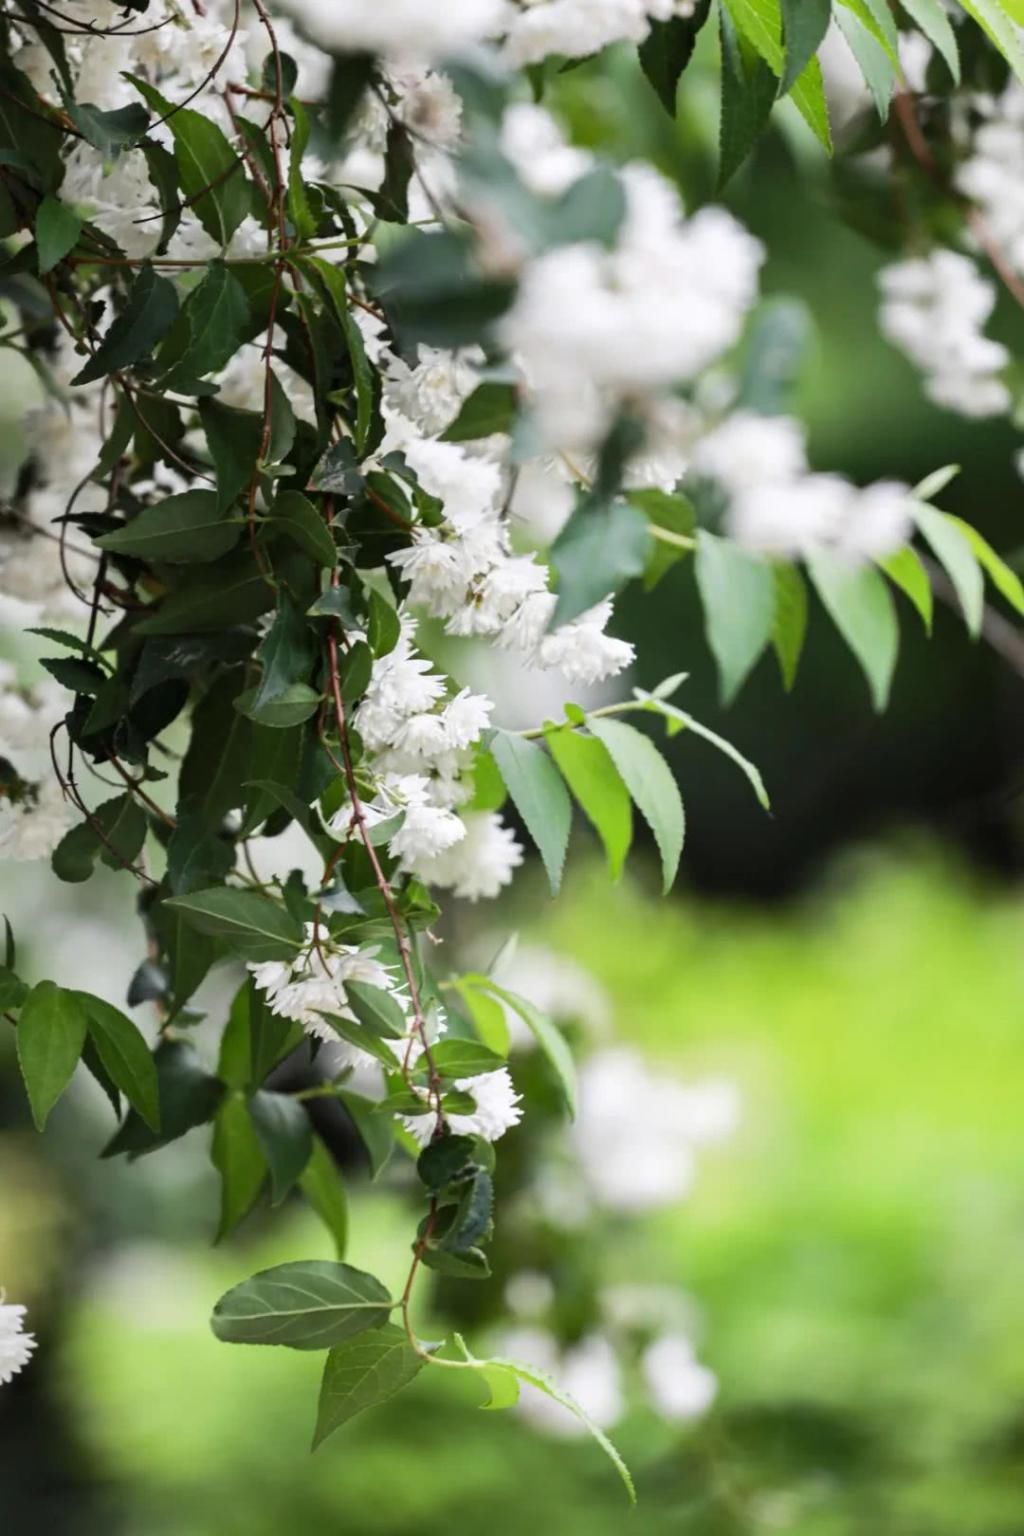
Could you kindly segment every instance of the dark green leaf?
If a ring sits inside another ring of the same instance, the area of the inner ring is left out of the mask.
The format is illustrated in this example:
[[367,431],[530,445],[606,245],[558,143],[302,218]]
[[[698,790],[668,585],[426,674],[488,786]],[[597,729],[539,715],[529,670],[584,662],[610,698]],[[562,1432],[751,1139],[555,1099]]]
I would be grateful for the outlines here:
[[243,1219],[257,1199],[267,1176],[267,1164],[252,1124],[244,1096],[237,1092],[226,1095],[215,1117],[210,1158],[221,1177],[221,1202],[219,1223],[215,1241],[219,1242]]
[[34,986],[22,1005],[16,1033],[17,1053],[36,1128],[42,1130],[52,1109],[70,1081],[85,1043],[87,1028],[86,1015],[76,995],[48,980]]
[[636,507],[625,501],[602,502],[585,497],[551,547],[551,560],[557,574],[558,602],[552,621],[553,627],[569,622],[604,598],[619,591],[628,580],[643,573],[651,550],[652,540],[646,517]]
[[696,44],[697,34],[708,18],[711,0],[697,0],[692,7],[692,14],[675,16],[667,20],[651,20],[649,35],[639,46],[639,59],[646,75],[668,113],[674,118],[676,113],[676,98],[680,77],[690,61]]
[[506,1065],[505,1058],[474,1040],[457,1038],[445,1038],[431,1047],[431,1058],[437,1071],[443,1078],[458,1079],[467,1078],[495,1071]]
[[28,995],[30,989],[13,971],[10,966],[6,965],[0,968],[0,1011],[4,1012],[20,1008]]
[[224,1092],[223,1083],[205,1071],[193,1048],[184,1041],[165,1039],[157,1048],[154,1059],[159,1087],[160,1131],[155,1133],[133,1109],[103,1152],[104,1158],[126,1152],[130,1157],[144,1155],[183,1136],[190,1130],[213,1119]]
[[68,101],[66,105],[69,119],[91,145],[98,150],[104,159],[116,159],[120,151],[136,143],[146,132],[150,119],[144,107],[137,103],[109,111],[102,110],[93,104]]
[[408,1022],[405,1013],[394,995],[368,983],[356,981],[346,982],[345,991],[347,1000],[352,1011],[363,1025],[382,1038],[401,1039],[407,1034]]
[[310,1260],[283,1264],[258,1273],[226,1293],[216,1305],[211,1321],[214,1334],[224,1342],[286,1346],[302,1350],[326,1349],[358,1333],[387,1324],[392,1304],[386,1288],[373,1276],[343,1263]]
[[815,55],[827,32],[831,16],[831,0],[781,0],[783,46],[785,50],[785,63],[779,90],[779,95],[786,95]]
[[494,381],[486,381],[479,384],[463,403],[458,415],[441,435],[443,441],[456,442],[471,441],[498,433],[510,433],[516,419],[518,407],[517,390],[514,384]]
[[275,604],[276,590],[246,550],[209,565],[179,590],[172,593],[147,617],[137,622],[134,632],[139,635],[190,634],[225,628],[231,625],[250,623]]
[[320,1137],[314,1135],[312,1154],[299,1180],[303,1195],[320,1218],[333,1239],[338,1259],[343,1258],[346,1250],[348,1231],[348,1204],[341,1172],[329,1150]]
[[337,551],[329,529],[322,515],[308,498],[294,490],[284,490],[277,495],[270,512],[275,525],[322,567],[331,569],[337,562]]
[[136,1025],[115,1007],[100,998],[85,992],[78,991],[73,994],[86,1014],[89,1034],[104,1068],[113,1082],[154,1132],[160,1131],[160,1111],[158,1081],[153,1055]]
[[76,385],[93,382],[134,364],[149,356],[157,342],[169,331],[178,313],[177,291],[169,280],[157,274],[152,266],[144,265],[134,281],[126,308],[116,317],[93,356],[71,382]]
[[770,66],[736,29],[729,11],[723,3],[720,12],[722,75],[718,187],[723,187],[747,158],[766,126],[777,94],[777,81]]
[[174,138],[176,159],[185,200],[208,234],[222,246],[226,246],[251,208],[250,184],[246,180],[242,161],[236,156],[222,130],[210,117],[189,108],[173,108],[155,88],[129,74],[129,78],[144,98],[165,120]]
[[240,494],[251,482],[259,455],[263,430],[261,417],[255,412],[241,410],[222,404],[219,400],[206,398],[199,402],[198,409],[216,471],[218,493],[222,509],[231,506]]
[[163,906],[181,915],[185,921],[199,932],[225,941],[234,953],[248,961],[258,962],[292,957],[303,940],[302,925],[279,903],[257,892],[215,886],[208,890],[165,900]]
[[372,1332],[351,1340],[331,1350],[326,1360],[320,1395],[317,1422],[313,1444],[314,1449],[336,1429],[360,1412],[390,1399],[411,1382],[422,1367],[424,1360],[413,1348],[404,1330],[390,1323]]
[[223,367],[239,350],[246,336],[251,314],[249,300],[243,287],[222,261],[211,263],[203,280],[187,299],[177,326],[168,341],[170,346],[181,329],[183,333],[180,354],[172,359],[166,358],[167,346],[158,361],[162,367],[169,361],[173,364],[160,381],[160,388],[194,394],[193,383],[208,374]]
[[314,1149],[312,1128],[304,1106],[288,1095],[260,1089],[249,1100],[249,1110],[257,1138],[271,1172],[272,1204],[278,1204],[285,1198],[306,1167]]
[[219,558],[237,544],[243,526],[240,518],[228,519],[223,515],[216,492],[200,489],[177,494],[144,509],[122,528],[98,538],[95,542],[109,553],[127,555],[150,561],[174,563],[204,563]]
[[82,221],[68,205],[48,195],[40,203],[36,216],[35,232],[40,274],[49,273],[77,245],[82,229]]
[[472,1163],[475,1144],[473,1137],[455,1135],[448,1133],[426,1147],[417,1160],[417,1172],[421,1180],[430,1191],[440,1191],[459,1175],[464,1173]]
[[808,610],[806,585],[800,572],[795,566],[779,563],[774,568],[775,596],[775,610],[772,629],[772,643],[777,657],[785,689],[790,690],[794,685],[806,633]]

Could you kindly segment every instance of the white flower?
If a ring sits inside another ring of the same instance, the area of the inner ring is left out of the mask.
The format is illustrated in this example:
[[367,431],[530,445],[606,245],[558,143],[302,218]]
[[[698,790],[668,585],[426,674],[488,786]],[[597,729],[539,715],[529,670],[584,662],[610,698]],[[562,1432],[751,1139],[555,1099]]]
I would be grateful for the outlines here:
[[53,777],[47,777],[22,799],[16,802],[0,797],[0,860],[31,861],[50,857],[71,824],[69,808],[58,783]]
[[787,417],[769,417],[746,411],[737,411],[699,441],[693,452],[692,467],[698,474],[715,479],[731,496],[766,483],[792,481],[807,469],[804,431],[801,424]]
[[360,52],[379,53],[398,58],[440,58],[499,32],[506,12],[504,0],[450,0],[444,4],[427,4],[419,0],[325,0],[282,0],[281,8],[289,12],[303,31],[328,52]]
[[955,177],[957,188],[977,205],[983,216],[987,231],[1018,273],[1024,273],[1024,187],[1021,176],[1021,166],[1024,162],[1024,87],[1013,80],[1002,96],[990,105],[990,117],[976,132],[971,155],[960,167]]
[[497,510],[502,492],[501,472],[497,464],[481,458],[474,458],[457,445],[426,439],[415,439],[404,445],[405,457],[423,489],[443,502],[446,520],[461,532],[476,526],[480,519]]
[[715,1373],[697,1361],[691,1341],[683,1334],[666,1334],[655,1340],[644,1352],[641,1364],[644,1381],[656,1410],[662,1417],[671,1421],[685,1422],[701,1416],[708,1410],[717,1394],[718,1382]]
[[928,257],[891,265],[880,271],[879,280],[883,298],[879,318],[881,333],[925,373],[927,394],[937,403],[971,418],[1001,414],[1009,409],[1012,397],[999,375],[1010,360],[1006,348],[981,333],[992,312],[996,298],[993,285],[982,277],[970,259],[954,251],[938,249]]
[[0,1385],[8,1384],[28,1363],[36,1345],[35,1336],[22,1331],[27,1308],[20,1305],[8,1304],[3,1301],[3,1292],[0,1290]]
[[448,850],[430,858],[417,860],[416,872],[425,883],[452,891],[455,896],[466,900],[492,899],[511,882],[514,870],[523,863],[524,852],[512,831],[495,812],[462,812],[464,836]]
[[533,0],[521,9],[509,29],[504,57],[515,67],[538,63],[551,56],[583,57],[597,52],[614,42],[625,41],[636,43],[643,41],[650,29],[649,15],[671,15],[672,7],[655,0]]
[[544,108],[530,102],[517,102],[507,108],[502,120],[500,144],[502,152],[513,165],[524,184],[537,194],[544,196],[560,196],[593,165],[593,155],[569,145],[555,119]]
[[365,1054],[342,1042],[322,1014],[336,1014],[353,1021],[356,1017],[349,1005],[345,988],[349,981],[362,982],[397,995],[394,977],[377,958],[379,947],[364,948],[334,943],[326,928],[321,927],[314,937],[313,924],[307,924],[307,946],[292,962],[274,961],[247,964],[254,983],[264,994],[272,1013],[298,1022],[307,1034],[338,1045],[346,1059],[354,1061]]
[[[502,1067],[496,1071],[456,1080],[453,1088],[472,1097],[476,1106],[474,1112],[446,1114],[446,1121],[453,1134],[478,1137],[492,1143],[521,1121],[520,1095],[516,1092],[508,1068]],[[426,1145],[434,1131],[434,1117],[429,1113],[401,1117],[405,1126],[421,1145]]]
[[728,509],[728,526],[731,537],[748,549],[771,556],[798,557],[829,549],[853,561],[885,557],[906,543],[912,530],[912,500],[907,486],[883,481],[863,490],[838,475],[808,475],[801,479],[749,486],[738,495]]
[[611,603],[607,599],[569,623],[561,626],[544,637],[537,650],[537,665],[557,670],[570,682],[593,684],[615,675],[631,664],[636,653],[633,645],[604,634],[604,627],[611,615]]
[[598,1053],[585,1062],[581,1071],[579,1113],[571,1133],[585,1178],[598,1202],[612,1210],[642,1212],[675,1202],[688,1192],[693,1179],[695,1147],[729,1134],[738,1117],[738,1098],[731,1084],[686,1085],[666,1075],[650,1072],[638,1052],[619,1046]]
[[460,691],[445,707],[442,718],[449,747],[455,750],[463,750],[477,742],[484,730],[488,727],[494,703],[482,695],[473,693],[467,688]]
[[444,431],[456,417],[463,402],[476,386],[477,376],[473,363],[483,361],[483,354],[476,349],[451,352],[420,345],[416,367],[411,367],[400,358],[394,357],[389,360],[384,382],[386,404],[410,422],[423,434],[430,435]]
[[465,837],[465,825],[452,810],[429,804],[412,804],[407,808],[402,825],[389,842],[389,852],[404,865],[415,868],[423,862],[444,853]]

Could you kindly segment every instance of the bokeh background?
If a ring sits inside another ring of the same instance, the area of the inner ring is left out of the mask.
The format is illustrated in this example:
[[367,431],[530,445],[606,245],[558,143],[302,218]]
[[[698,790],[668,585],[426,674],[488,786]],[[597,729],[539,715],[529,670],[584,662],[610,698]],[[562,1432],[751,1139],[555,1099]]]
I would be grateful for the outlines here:
[[[902,605],[903,650],[890,712],[873,716],[863,680],[820,610],[814,613],[802,676],[787,697],[766,658],[727,715],[720,710],[690,571],[678,565],[653,594],[623,601],[619,626],[639,644],[638,683],[686,669],[685,707],[736,742],[763,770],[774,804],[767,818],[729,763],[684,736],[671,745],[690,821],[680,888],[664,902],[642,846],[620,886],[610,887],[581,826],[564,895],[555,906],[532,868],[499,910],[459,915],[445,935],[451,961],[481,955],[504,929],[517,928],[542,977],[566,962],[585,969],[605,1033],[687,1080],[728,1079],[743,1103],[736,1134],[702,1155],[690,1195],[643,1217],[622,1212],[579,1231],[548,1213],[547,1247],[525,1221],[499,1249],[494,1287],[440,1292],[433,1313],[485,1342],[504,1281],[521,1265],[514,1234],[531,1230],[530,1268],[549,1266],[563,1331],[585,1326],[573,1297],[641,1278],[684,1297],[701,1357],[720,1383],[710,1411],[673,1426],[636,1400],[614,1431],[639,1483],[640,1513],[631,1516],[607,1464],[590,1444],[544,1433],[517,1416],[479,1414],[472,1386],[423,1378],[391,1406],[360,1419],[309,1457],[319,1360],[289,1351],[226,1349],[207,1330],[211,1302],[245,1273],[291,1257],[329,1255],[325,1237],[300,1205],[253,1216],[222,1249],[210,1248],[218,1196],[199,1133],[134,1167],[98,1161],[111,1116],[85,1083],[57,1108],[45,1141],[31,1132],[9,1037],[0,1037],[0,1282],[29,1307],[41,1342],[33,1367],[0,1393],[0,1531],[5,1536],[260,1536],[397,1536],[662,1533],[786,1532],[788,1536],[1019,1536],[1024,1529],[1024,846],[1024,678],[940,608],[930,641]],[[850,192],[786,114],[726,199],[768,245],[765,290],[802,298],[815,324],[799,394],[817,467],[914,481],[944,462],[964,466],[943,500],[1011,555],[1024,541],[1024,491],[1012,465],[1018,439],[1008,425],[969,425],[926,406],[914,374],[874,332],[874,272],[885,253],[839,217]],[[56,897],[44,870],[0,868],[0,900],[20,936],[25,972],[92,987],[119,1001],[140,954],[130,892],[106,872]],[[711,61],[698,59],[673,129],[629,60],[616,56],[567,73],[556,88],[580,138],[655,158],[697,203],[714,188],[716,87]],[[321,1122],[350,1178],[354,1261],[390,1279],[404,1271],[411,1206],[368,1178],[343,1123]],[[571,1025],[585,1053],[595,1025],[584,1016]],[[1019,342],[1019,320],[1007,311],[999,333]],[[505,679],[507,709],[526,708]]]

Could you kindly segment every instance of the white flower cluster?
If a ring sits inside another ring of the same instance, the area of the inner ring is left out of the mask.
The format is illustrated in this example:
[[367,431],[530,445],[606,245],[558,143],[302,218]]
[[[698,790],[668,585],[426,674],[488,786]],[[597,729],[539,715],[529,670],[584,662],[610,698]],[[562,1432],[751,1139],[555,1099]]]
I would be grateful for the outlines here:
[[[8,766],[0,780],[0,858],[22,861],[49,858],[70,824],[69,810],[60,787],[49,768],[48,745],[50,730],[66,709],[66,696],[56,683],[48,680],[27,691],[18,687],[15,668],[9,663],[0,661],[0,760]],[[7,783],[9,772],[15,776]]]
[[976,100],[975,104],[983,112],[985,119],[974,135],[970,155],[960,167],[955,178],[958,189],[970,199],[981,212],[987,232],[1016,272],[1024,273],[1024,87],[1014,79],[1000,97]]
[[22,1331],[27,1310],[24,1306],[6,1303],[0,1290],[0,1385],[6,1385],[27,1365],[36,1346],[34,1335]]
[[799,423],[787,417],[767,417],[739,410],[697,442],[691,462],[691,471],[715,481],[728,498],[727,524],[730,537],[748,549],[773,557],[804,558],[826,550],[852,561],[882,558],[906,543],[913,527],[909,488],[894,482],[880,482],[862,490],[839,475],[808,473],[803,431]]
[[[407,1018],[407,1034],[387,1041],[394,1053],[396,1067],[414,1067],[424,1054],[423,1040],[414,1027],[409,996],[401,987],[395,973],[379,959],[380,947],[347,945],[333,940],[326,927],[307,924],[305,945],[292,961],[249,962],[248,969],[257,988],[262,992],[272,1013],[298,1023],[308,1036],[331,1044],[338,1067],[358,1068],[371,1073],[379,1067],[376,1058],[340,1036],[330,1023],[331,1016],[357,1024],[347,990],[350,983],[362,983],[386,992],[400,1005]],[[494,1141],[521,1120],[520,1100],[507,1068],[455,1080],[454,1089],[470,1096],[476,1106],[472,1111],[453,1114],[446,1118],[453,1132]],[[405,1126],[423,1146],[430,1140],[435,1121],[424,1089],[424,1114],[402,1116]],[[435,1024],[435,1033],[440,1036],[446,1027],[443,1017]]]
[[937,404],[965,416],[978,418],[1002,414],[1010,408],[1011,395],[1001,376],[1010,359],[1006,348],[982,333],[995,305],[995,290],[966,255],[940,248],[927,256],[887,266],[879,275],[882,297],[879,320],[882,334],[899,349],[925,374],[927,395]]
[[651,21],[693,16],[696,0],[528,0],[515,14],[508,27],[505,56],[510,63],[519,66],[540,62],[554,54],[577,58],[588,56],[615,42],[642,42],[649,34]]
[[580,1076],[579,1113],[572,1129],[573,1146],[586,1184],[596,1202],[607,1210],[640,1213],[670,1204],[687,1194],[694,1178],[696,1149],[729,1138],[739,1121],[739,1099],[734,1085],[722,1079],[688,1085],[650,1070],[639,1053],[625,1046],[598,1051],[583,1066]]

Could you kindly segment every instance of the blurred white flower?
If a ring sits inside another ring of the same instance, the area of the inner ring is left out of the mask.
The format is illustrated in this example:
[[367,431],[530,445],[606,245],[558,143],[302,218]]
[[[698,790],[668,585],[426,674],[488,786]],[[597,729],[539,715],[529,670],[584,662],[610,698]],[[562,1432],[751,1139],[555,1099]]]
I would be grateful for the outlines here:
[[643,1353],[641,1364],[643,1377],[653,1405],[662,1418],[675,1421],[686,1421],[699,1417],[707,1411],[717,1394],[718,1382],[714,1373],[697,1360],[691,1341],[683,1334],[666,1334],[655,1340]]
[[5,1303],[0,1290],[0,1385],[7,1384],[27,1365],[36,1346],[35,1335],[23,1332],[26,1310],[24,1306]]

